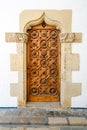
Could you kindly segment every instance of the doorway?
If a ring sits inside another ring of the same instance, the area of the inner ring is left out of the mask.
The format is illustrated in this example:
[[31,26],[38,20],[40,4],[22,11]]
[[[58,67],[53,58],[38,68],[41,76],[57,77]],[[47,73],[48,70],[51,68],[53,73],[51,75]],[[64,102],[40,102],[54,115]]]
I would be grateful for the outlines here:
[[59,35],[60,31],[55,28],[57,27],[49,25],[45,23],[45,21],[42,22],[42,23],[38,25],[32,26],[32,28],[27,30],[28,36],[29,37],[28,42],[26,47],[26,51],[27,69],[27,101],[32,102],[56,102],[60,101],[60,42]]

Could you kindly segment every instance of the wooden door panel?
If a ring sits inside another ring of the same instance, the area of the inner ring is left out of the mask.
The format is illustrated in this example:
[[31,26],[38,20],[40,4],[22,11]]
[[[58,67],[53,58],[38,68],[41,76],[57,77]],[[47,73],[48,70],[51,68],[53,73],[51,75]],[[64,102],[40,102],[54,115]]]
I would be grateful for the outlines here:
[[59,33],[57,29],[53,26],[48,25],[44,23],[40,24],[42,25],[33,26],[31,30],[28,30],[29,38],[29,40],[27,46],[27,101],[38,102],[43,102],[48,101],[46,102],[53,101],[51,102],[59,101],[60,97],[60,48]]

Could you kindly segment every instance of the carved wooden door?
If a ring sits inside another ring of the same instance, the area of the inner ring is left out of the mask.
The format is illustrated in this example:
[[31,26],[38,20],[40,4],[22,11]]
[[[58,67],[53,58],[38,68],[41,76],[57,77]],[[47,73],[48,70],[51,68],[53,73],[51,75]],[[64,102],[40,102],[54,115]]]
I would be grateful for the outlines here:
[[36,102],[52,102],[59,101],[60,97],[60,48],[59,31],[53,26],[47,25],[44,21],[42,24],[35,26],[32,27],[32,29],[28,30],[27,31],[29,35],[29,40],[27,44],[27,101]]

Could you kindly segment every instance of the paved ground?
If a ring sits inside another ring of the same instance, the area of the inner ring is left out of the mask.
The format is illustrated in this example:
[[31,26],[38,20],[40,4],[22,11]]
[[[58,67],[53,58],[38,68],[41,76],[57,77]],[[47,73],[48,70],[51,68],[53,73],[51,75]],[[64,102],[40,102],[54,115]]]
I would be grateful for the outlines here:
[[0,109],[0,130],[87,130],[87,109],[61,109],[61,108],[57,110],[49,110],[37,108],[31,108],[33,109],[27,108],[18,108],[16,109]]
[[1,125],[0,130],[87,130],[87,126],[22,126],[24,127],[20,126],[2,126]]

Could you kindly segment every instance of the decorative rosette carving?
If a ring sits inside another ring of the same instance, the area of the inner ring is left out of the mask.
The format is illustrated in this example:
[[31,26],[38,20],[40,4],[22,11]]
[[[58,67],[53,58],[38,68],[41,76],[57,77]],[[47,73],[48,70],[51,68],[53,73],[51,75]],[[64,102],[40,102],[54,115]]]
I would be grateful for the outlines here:
[[52,38],[56,38],[58,35],[56,28],[55,30],[51,30],[50,35]]
[[50,56],[54,58],[57,57],[58,53],[56,49],[52,49],[51,51],[50,49]]
[[31,38],[35,38],[34,39],[38,37],[39,34],[37,30],[32,30],[30,34]]

